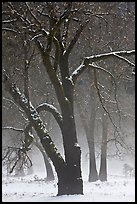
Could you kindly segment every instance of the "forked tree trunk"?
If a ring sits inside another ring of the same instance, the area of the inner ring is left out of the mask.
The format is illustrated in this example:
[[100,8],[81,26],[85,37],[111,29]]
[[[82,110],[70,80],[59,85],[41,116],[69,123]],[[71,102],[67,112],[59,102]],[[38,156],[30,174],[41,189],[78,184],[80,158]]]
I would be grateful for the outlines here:
[[106,112],[105,114],[103,111],[102,116],[102,138],[101,153],[101,160],[100,164],[99,179],[102,181],[107,181],[107,140],[108,124]]
[[9,79],[6,75],[5,78],[6,88],[8,88],[9,92],[17,103],[22,107],[35,130],[37,134],[44,149],[52,161],[56,171],[58,178],[58,195],[64,195],[83,194],[83,182],[81,174],[81,153],[80,148],[77,143],[76,132],[75,122],[73,112],[71,108],[70,104],[67,100],[66,106],[64,108],[63,112],[62,129],[63,141],[65,153],[65,162],[64,160],[60,154],[61,153],[58,153],[53,141],[52,140],[49,134],[38,113],[31,103],[28,103],[26,98],[25,97],[25,96],[20,93],[19,89],[12,85],[8,79]]
[[74,88],[68,79],[69,75],[68,62],[68,57],[63,57],[63,55],[60,61],[60,66],[62,81],[63,89],[66,97],[64,102],[61,106],[62,116],[63,120],[63,124],[61,129],[63,141],[64,150],[66,166],[61,171],[60,169],[58,173],[57,171],[58,179],[58,195],[66,195],[64,194],[70,195],[79,194],[83,194],[83,184],[81,168],[81,150],[77,142],[77,137],[75,121],[74,117],[73,96],[73,88]]
[[[62,112],[63,119],[62,122],[62,126],[61,130],[63,139],[64,150],[65,158],[65,163],[61,158],[60,160],[61,156],[59,153],[58,157],[54,150],[55,147],[53,145],[53,153],[51,154],[52,149],[51,151],[50,149],[50,157],[53,162],[57,175],[58,179],[58,194],[56,195],[66,195],[83,194],[83,183],[81,169],[81,152],[80,148],[77,143],[76,132],[75,122],[73,112],[73,108],[71,108],[70,103],[67,101]],[[45,141],[46,138],[40,137],[42,146],[45,150],[48,148],[47,144]],[[37,131],[38,136],[40,135],[41,129]],[[37,130],[37,127],[35,127],[35,130]]]

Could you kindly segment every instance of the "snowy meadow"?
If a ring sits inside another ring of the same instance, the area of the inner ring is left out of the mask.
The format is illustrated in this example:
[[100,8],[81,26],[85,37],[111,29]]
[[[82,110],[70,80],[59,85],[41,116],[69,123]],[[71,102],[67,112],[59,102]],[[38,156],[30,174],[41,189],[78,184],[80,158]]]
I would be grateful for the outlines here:
[[103,183],[99,181],[97,181],[93,183],[91,183],[84,181],[84,195],[76,195],[56,196],[57,192],[57,185],[56,181],[49,182],[45,182],[45,180],[40,178],[40,176],[33,176],[35,177],[30,176],[23,178],[18,178],[4,177],[3,180],[3,194],[2,201],[5,202],[135,202],[135,182],[133,178],[130,178],[126,179],[121,177],[115,176],[109,176],[108,181]]
[[[84,160],[82,164],[83,173],[83,177],[84,183],[83,182],[84,195],[69,195],[57,196],[57,178],[53,181],[46,181],[46,177],[44,173],[44,166],[40,165],[41,161],[39,158],[39,162],[34,160],[34,171],[32,175],[28,175],[23,177],[8,176],[3,174],[2,189],[2,195],[3,193],[2,200],[4,202],[135,202],[135,177],[131,176],[128,173],[127,178],[123,173],[123,165],[125,161],[123,161],[116,159],[111,159],[108,163],[108,181],[104,182],[99,181],[93,182],[88,182],[88,173],[87,169],[88,165]],[[34,158],[37,160],[38,155]]]

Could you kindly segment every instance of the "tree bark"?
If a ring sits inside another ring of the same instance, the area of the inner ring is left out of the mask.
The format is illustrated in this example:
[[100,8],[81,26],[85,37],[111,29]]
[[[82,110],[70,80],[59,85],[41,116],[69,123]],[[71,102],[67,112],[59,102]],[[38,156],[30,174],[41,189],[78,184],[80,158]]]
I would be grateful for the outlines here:
[[77,141],[77,137],[75,121],[74,117],[73,100],[73,90],[74,86],[73,85],[69,79],[68,57],[68,56],[62,56],[60,59],[60,68],[62,80],[63,89],[65,97],[65,101],[61,105],[62,116],[63,120],[63,124],[61,129],[63,141],[64,151],[65,156],[66,166],[61,173],[61,176],[59,172],[58,178],[59,178],[58,182],[58,186],[59,192],[58,190],[58,195],[67,194],[72,194],[70,195],[77,194],[83,194],[83,183],[81,169],[81,150],[79,146]]
[[75,165],[76,166],[67,165],[66,168],[63,169],[58,172],[58,196],[61,195],[70,195],[79,194],[83,194],[83,183],[82,178],[77,176],[79,173],[79,168]]
[[64,194],[72,194],[70,195],[77,194],[83,194],[83,185],[81,169],[81,150],[77,142],[76,131],[76,129],[74,117],[73,110],[71,107],[71,103],[68,102],[70,101],[66,101],[66,107],[64,107],[63,114],[63,119],[62,132],[64,149],[66,165],[65,169],[62,170],[64,171],[60,173],[62,174],[61,176],[59,172],[59,177],[58,184],[59,190],[58,195]]

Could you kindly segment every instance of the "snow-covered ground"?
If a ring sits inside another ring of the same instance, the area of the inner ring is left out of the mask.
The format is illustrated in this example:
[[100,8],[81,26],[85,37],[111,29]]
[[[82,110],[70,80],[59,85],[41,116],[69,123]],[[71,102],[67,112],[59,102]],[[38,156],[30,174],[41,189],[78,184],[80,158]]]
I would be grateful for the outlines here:
[[2,202],[135,202],[135,180],[132,176],[132,178],[127,178],[120,176],[108,176],[108,181],[103,183],[99,181],[93,182],[95,183],[90,183],[86,181],[84,181],[84,195],[76,195],[56,196],[57,192],[57,182],[55,181],[49,182],[45,182],[42,175],[30,175],[32,176],[18,177],[11,177],[3,176],[2,193],[3,194],[2,198]]
[[[92,183],[88,183],[88,159],[83,153],[82,160],[82,175],[84,182],[83,187],[84,191],[84,195],[75,195],[57,196],[57,180],[50,182],[45,179],[46,175],[44,163],[38,152],[33,158],[33,170],[34,170],[32,175],[28,175],[24,177],[6,176],[6,174],[3,174],[2,179],[2,202],[135,202],[135,177],[125,177],[123,173],[123,167],[124,163],[127,163],[134,167],[134,159],[130,158],[122,160],[112,158],[108,159],[108,181],[106,182],[97,181]],[[97,160],[97,169],[99,169],[99,160]]]
[[55,181],[53,182],[46,182],[37,175],[34,176],[27,176],[23,178],[3,177],[3,191],[2,189],[3,194],[2,201],[5,202],[135,202],[135,182],[133,178],[125,178],[113,176],[109,176],[108,181],[103,183],[99,181],[92,183],[86,182],[85,180],[84,185],[84,195],[78,195],[60,196],[56,196],[57,192],[57,185]]

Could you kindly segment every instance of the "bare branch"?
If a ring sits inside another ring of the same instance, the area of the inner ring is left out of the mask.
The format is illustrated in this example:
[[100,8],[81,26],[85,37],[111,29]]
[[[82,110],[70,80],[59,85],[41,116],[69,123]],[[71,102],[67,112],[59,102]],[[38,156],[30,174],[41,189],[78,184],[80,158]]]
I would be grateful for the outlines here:
[[53,67],[49,57],[49,55],[45,50],[42,44],[37,40],[37,44],[42,57],[43,61],[44,64],[50,79],[52,84],[53,84],[55,90],[57,95],[58,101],[61,107],[65,105],[63,104],[66,103],[64,91],[62,85],[62,84],[55,71],[54,67]]
[[[94,62],[106,59],[109,57],[119,57],[116,55],[123,56],[130,56],[135,55],[135,50],[130,50],[128,51],[119,51],[106,53],[97,55],[89,56],[91,57],[87,57],[85,58],[92,61],[90,62]],[[121,59],[125,61],[125,59],[119,58]]]
[[70,22],[70,18],[71,20],[70,15],[66,20],[65,18],[64,25],[62,33],[62,43],[64,47],[64,51],[66,47],[66,45],[68,35],[68,31]]
[[72,84],[75,84],[77,79],[83,72],[86,68],[85,64],[83,62],[71,75],[69,78],[72,82]]
[[41,28],[41,24],[39,20],[38,19],[31,10],[30,6],[29,6],[28,2],[25,2],[25,4],[29,12],[34,19],[38,24]]
[[6,165],[7,167],[7,169],[8,173],[12,173],[15,170],[19,171],[23,170],[25,164],[26,165],[29,167],[32,166],[32,162],[27,153],[28,150],[24,148],[20,147],[21,148],[17,147],[7,146],[9,147],[5,147],[3,151],[5,152],[5,154],[2,159],[3,165]]
[[103,108],[108,115],[111,122],[115,128],[117,128],[113,121],[112,120],[112,119],[109,112],[107,110],[103,103],[103,99],[104,100],[101,95],[100,92],[100,90],[98,84],[96,73],[96,69],[102,70],[103,71],[110,75],[112,77],[115,87],[115,99],[117,107],[117,108],[119,115],[119,125],[120,123],[121,118],[120,115],[120,110],[118,104],[116,93],[116,86],[117,88],[114,76],[107,70],[106,70],[103,68],[99,66],[98,66],[94,63],[91,64],[93,65],[89,64],[89,67],[94,68],[94,78],[95,86],[97,90],[97,93],[99,97],[101,104]]
[[24,115],[24,110],[22,109],[11,99],[3,97],[3,99],[9,102],[14,104],[18,109],[21,114],[21,115],[25,121],[29,121],[28,120]]
[[16,19],[12,19],[8,20],[4,20],[3,19],[2,24],[5,24],[15,22],[18,20]]
[[[116,57],[120,59],[125,61],[132,66],[134,66],[136,65],[125,58],[121,57],[122,56],[130,56],[135,55],[135,50],[131,50],[129,51],[122,51],[112,52],[96,55],[91,56],[89,57],[85,57],[83,61],[79,67],[71,74],[70,79],[71,81],[72,79],[73,84],[75,84],[77,79],[83,72],[87,67],[92,67],[106,72],[114,78],[110,72],[101,67],[97,66],[94,62],[106,59],[110,57]],[[90,64],[91,63],[93,64]]]
[[17,11],[12,4],[12,2],[8,2],[9,7],[10,7],[12,12],[10,12],[14,14],[14,16],[15,16],[19,19],[24,23],[25,23],[25,26],[26,24],[29,25],[32,23],[28,20],[30,19],[28,19],[18,12]]
[[19,110],[20,112],[24,113],[24,111],[19,107],[18,106],[12,99],[7,98],[3,97],[3,99],[9,102],[14,104]]
[[30,41],[30,42],[36,39],[37,38],[41,37],[42,35],[42,33],[34,35],[29,41]]
[[[51,12],[52,9],[52,11],[54,10],[53,5],[52,3],[48,2],[47,1],[47,5],[50,13],[50,32],[48,36],[47,43],[47,47],[46,51],[49,53],[51,51],[51,47],[53,39],[56,35],[56,34],[58,31],[61,25],[64,21],[70,14],[72,3],[73,2],[69,2],[67,7],[65,11],[62,14],[58,20],[57,17],[55,13],[56,12]],[[59,42],[58,44],[60,45]],[[57,55],[57,52],[56,53]],[[56,67],[55,68],[56,70]]]
[[[114,128],[114,137],[115,145],[117,145],[117,143],[121,145],[121,147],[126,148],[128,147],[121,136],[120,131],[119,133],[119,128],[113,121],[112,117],[106,107],[104,106],[103,99],[101,96],[99,87],[98,86],[96,73],[96,69],[93,69],[94,73],[94,78],[95,86],[97,90],[97,93],[101,103],[102,107],[103,108],[105,112],[108,116]],[[121,114],[120,116],[120,111],[117,100],[116,95],[116,91],[115,93],[115,98],[117,107],[119,114],[119,124],[120,126]],[[114,77],[113,79],[115,80]],[[117,137],[116,135],[117,132]],[[119,136],[119,141],[118,139]]]
[[119,54],[113,54],[120,59],[121,59],[130,65],[135,67],[135,64],[132,62],[131,62],[127,59],[123,57],[118,55]]
[[7,127],[2,127],[2,130],[13,130],[19,132],[24,132],[24,130],[23,129],[19,129],[14,127],[5,126]]
[[122,148],[127,150],[131,153],[133,153],[134,152],[131,146],[130,148],[123,140],[121,141],[117,138],[116,137],[114,138],[109,139],[108,138],[107,143],[112,142],[114,142],[118,152],[119,152],[119,149],[117,144],[120,144],[118,145],[122,147]]
[[6,31],[16,33],[20,34],[20,32],[10,28],[4,27],[3,26],[2,31]]
[[65,55],[68,56],[71,52],[73,48],[80,36],[80,34],[81,34],[83,30],[89,22],[91,20],[88,20],[86,21],[82,24],[80,26],[76,32],[75,35],[71,41],[68,47],[65,52]]
[[113,77],[112,73],[105,69],[99,66],[93,62],[93,63],[88,65],[89,68],[100,70],[107,73],[108,74],[114,79],[114,75]]

